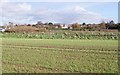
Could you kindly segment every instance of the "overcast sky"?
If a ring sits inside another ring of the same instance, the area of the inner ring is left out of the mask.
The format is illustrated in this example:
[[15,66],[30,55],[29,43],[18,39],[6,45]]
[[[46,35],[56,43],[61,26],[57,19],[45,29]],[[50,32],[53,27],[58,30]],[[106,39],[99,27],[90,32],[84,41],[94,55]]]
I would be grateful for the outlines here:
[[[42,21],[43,23],[48,22],[50,22],[59,23],[57,22],[69,24],[70,23],[77,23],[75,22],[81,23],[85,22],[86,23],[100,23],[102,21],[106,21],[115,20],[113,21],[118,22],[118,2],[11,2],[7,0],[4,0],[0,2],[0,7],[2,7],[2,10],[0,9],[0,13],[3,15],[0,15],[0,20],[2,20],[3,24],[9,22],[20,23],[24,24],[25,23],[33,23],[33,24],[37,22],[38,21]],[[15,1],[13,0],[12,0],[10,1]],[[5,1],[7,2],[4,2]],[[2,11],[2,14],[1,12]]]

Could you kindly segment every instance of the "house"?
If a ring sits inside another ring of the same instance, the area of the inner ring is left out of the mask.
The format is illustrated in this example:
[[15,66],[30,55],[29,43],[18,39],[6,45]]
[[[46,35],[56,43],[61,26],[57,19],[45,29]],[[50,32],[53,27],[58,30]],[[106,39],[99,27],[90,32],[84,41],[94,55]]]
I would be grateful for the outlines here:
[[4,28],[0,28],[0,32],[5,32],[5,29]]
[[73,29],[72,25],[68,25],[68,29]]
[[61,28],[60,23],[54,23],[55,30],[56,29]]
[[58,25],[54,25],[55,29],[57,29],[61,26]]
[[64,24],[62,24],[60,25],[62,29],[68,29],[68,25]]
[[71,25],[64,24],[56,23],[55,22],[54,26],[57,30],[59,28],[64,29],[72,29]]

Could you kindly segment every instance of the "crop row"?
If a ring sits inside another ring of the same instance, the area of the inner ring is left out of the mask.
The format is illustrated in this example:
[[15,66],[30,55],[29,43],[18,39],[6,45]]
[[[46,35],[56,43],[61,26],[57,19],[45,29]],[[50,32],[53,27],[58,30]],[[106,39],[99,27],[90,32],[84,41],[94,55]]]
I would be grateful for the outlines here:
[[[54,70],[59,68],[59,71],[62,72],[65,70],[69,70],[71,72],[76,72],[74,71],[81,72],[79,71],[86,72],[116,72],[117,70],[117,55],[113,54],[113,53],[109,55],[107,54],[102,54],[98,52],[100,54],[93,53],[89,53],[78,51],[71,52],[69,51],[61,51],[53,49],[54,50],[48,49],[50,50],[42,49],[38,49],[32,50],[34,49],[14,48],[2,48],[4,49],[3,52],[4,53],[3,58],[4,64],[3,68],[5,69],[4,72],[18,71],[25,72],[29,72],[33,71],[29,68],[33,68],[36,69],[36,66],[39,66],[39,69],[42,65],[42,67],[51,68],[52,72],[54,72]],[[15,71],[14,69],[15,67],[19,67],[18,66],[21,68],[17,68]],[[25,68],[21,67],[19,66],[23,65],[23,66],[27,68]],[[34,72],[42,72],[38,70],[37,70]],[[47,71],[49,70],[47,69],[46,69]],[[42,59],[43,58],[45,59]],[[12,66],[13,65],[15,66]],[[10,66],[12,67],[9,67]],[[20,70],[21,69],[23,70]]]
[[16,38],[29,38],[44,39],[99,39],[106,40],[107,39],[118,40],[118,34],[112,34],[114,33],[110,34],[104,34],[100,33],[90,34],[74,33],[69,33],[63,32],[65,33],[56,33],[50,34],[52,33],[46,34],[42,34],[28,33],[3,33],[2,37],[5,38],[9,37]]

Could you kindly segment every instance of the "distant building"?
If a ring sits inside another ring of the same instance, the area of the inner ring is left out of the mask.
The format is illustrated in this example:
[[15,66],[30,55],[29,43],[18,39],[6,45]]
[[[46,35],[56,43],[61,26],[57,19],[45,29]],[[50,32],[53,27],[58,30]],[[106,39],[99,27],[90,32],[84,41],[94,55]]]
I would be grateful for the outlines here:
[[73,29],[72,25],[70,25],[72,24],[68,25],[68,29]]
[[6,29],[10,29],[15,27],[13,26],[17,25],[12,22],[8,22],[5,26]]
[[54,26],[57,30],[57,28],[61,28],[60,23],[54,23]]
[[64,24],[62,24],[60,25],[62,29],[68,29],[68,25]]
[[0,28],[0,32],[5,32],[5,29],[4,28]]

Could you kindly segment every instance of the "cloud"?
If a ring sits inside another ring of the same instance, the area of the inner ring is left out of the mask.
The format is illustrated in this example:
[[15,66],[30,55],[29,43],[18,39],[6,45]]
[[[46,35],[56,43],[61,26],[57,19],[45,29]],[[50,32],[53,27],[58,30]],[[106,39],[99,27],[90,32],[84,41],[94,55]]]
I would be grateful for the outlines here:
[[12,2],[118,2],[120,0],[9,0]]
[[17,5],[21,8],[19,9],[23,9],[20,11],[27,11],[31,10],[31,5],[30,5],[26,3],[21,3],[23,4],[19,4]]
[[31,13],[31,9],[32,9],[31,5],[26,3],[15,3],[6,2],[2,3],[2,5],[0,5],[2,9],[1,13],[3,14],[1,15],[0,14],[0,18],[2,16],[3,20],[3,22],[9,22],[10,21],[18,23],[22,23],[23,21],[23,23],[28,22],[31,18],[31,16],[25,16],[30,13]]
[[3,10],[3,18],[4,22],[8,22],[11,21],[17,23],[36,23],[37,21],[50,22],[54,22],[69,23],[74,23],[76,22],[81,23],[85,22],[90,23],[98,23],[102,20],[106,20],[108,19],[104,17],[97,13],[89,11],[85,8],[82,7],[78,5],[74,6],[61,8],[55,9],[50,8],[49,6],[47,7],[41,7],[39,4],[39,9],[37,6],[37,8],[33,5],[29,3],[22,3],[24,2],[20,3],[19,2],[17,3],[11,3],[7,2],[5,5],[5,2],[2,6]]
[[[42,14],[39,15],[43,15],[45,16],[43,18],[45,18],[46,17],[48,21],[51,20],[53,20],[57,22],[68,23],[72,23],[76,22],[80,23],[84,22],[91,23],[98,23],[103,19],[108,19],[106,18],[101,16],[100,14],[86,10],[86,9],[79,6],[73,6],[75,7],[71,7],[67,8],[69,7],[56,11],[57,10],[49,10],[43,14]],[[45,15],[44,14],[48,14],[46,15]]]

